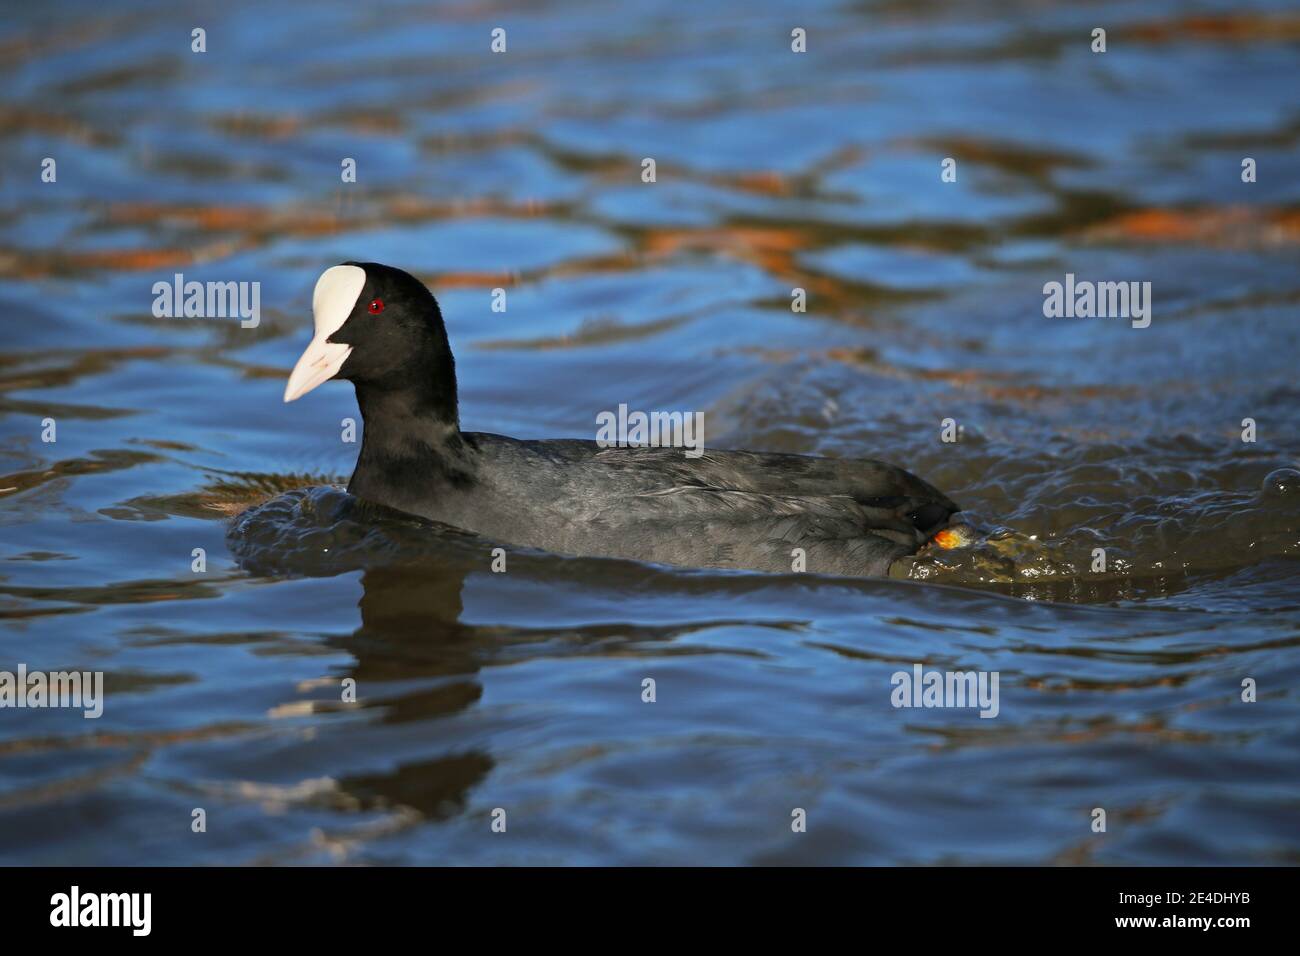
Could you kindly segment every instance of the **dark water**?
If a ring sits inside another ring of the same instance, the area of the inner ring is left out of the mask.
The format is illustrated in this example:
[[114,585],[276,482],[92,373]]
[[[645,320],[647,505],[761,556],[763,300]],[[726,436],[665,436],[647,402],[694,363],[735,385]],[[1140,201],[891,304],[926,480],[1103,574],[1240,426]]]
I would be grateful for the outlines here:
[[[0,710],[0,863],[1288,863],[1300,861],[1300,516],[1297,316],[1300,309],[1300,12],[1285,3],[852,3],[784,11],[776,4],[302,4],[300,11],[236,0],[194,14],[168,4],[11,4],[0,32],[0,316],[0,668],[103,670],[108,700],[97,722],[67,710]],[[308,337],[311,286],[323,268],[348,258],[382,260],[418,273],[439,295],[459,362],[465,427],[527,437],[593,436],[596,413],[618,407],[704,411],[709,445],[896,460],[948,491],[983,525],[1007,530],[972,547],[918,556],[889,581],[706,572],[517,552],[493,574],[486,541],[372,510],[325,485],[347,480],[357,447],[340,441],[340,421],[356,414],[351,388],[334,383],[287,407],[280,400],[287,371]],[[1000,674],[1000,714],[892,708],[890,674],[916,665]],[[153,282],[186,279],[261,282],[262,323],[152,317]],[[1065,277],[1152,283],[1152,320],[1044,318],[1042,286]],[[488,53],[491,27],[507,27],[507,54]],[[341,157],[357,159],[358,183],[340,183]],[[790,53],[792,28],[808,30],[808,54]],[[206,28],[208,53],[190,53],[192,27]],[[791,288],[808,290],[807,314],[790,311]],[[1108,28],[1108,52],[1089,51],[1095,26]],[[40,183],[42,158],[57,159],[57,183]],[[957,159],[957,183],[939,181],[942,158]],[[657,183],[640,182],[642,158],[657,159]],[[939,440],[946,418],[962,426],[960,442]],[[493,287],[508,289],[507,312],[490,310]],[[1241,182],[1242,158],[1257,161],[1258,182]],[[807,833],[791,832],[792,809],[807,810]],[[207,810],[207,833],[190,832],[195,807]],[[507,833],[491,832],[493,809],[507,810]]]

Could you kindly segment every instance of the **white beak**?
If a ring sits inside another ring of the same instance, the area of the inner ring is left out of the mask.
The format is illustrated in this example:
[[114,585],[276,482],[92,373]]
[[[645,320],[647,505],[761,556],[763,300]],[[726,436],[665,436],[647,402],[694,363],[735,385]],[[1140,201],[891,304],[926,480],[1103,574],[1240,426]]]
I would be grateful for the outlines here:
[[352,346],[326,342],[323,337],[315,336],[296,364],[286,384],[283,400],[287,403],[295,400],[336,375],[352,350]]
[[295,400],[336,375],[353,349],[350,345],[329,342],[328,338],[346,322],[365,286],[366,274],[361,267],[344,265],[332,267],[324,272],[318,280],[313,295],[313,309],[315,332],[311,341],[291,372],[284,393],[284,402]]

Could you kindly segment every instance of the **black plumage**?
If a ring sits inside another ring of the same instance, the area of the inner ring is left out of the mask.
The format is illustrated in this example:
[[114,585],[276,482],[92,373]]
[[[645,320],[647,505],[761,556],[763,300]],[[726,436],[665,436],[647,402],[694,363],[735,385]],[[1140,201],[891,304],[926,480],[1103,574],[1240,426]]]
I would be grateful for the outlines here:
[[[709,449],[700,458],[687,457],[680,447],[606,447],[584,440],[524,440],[460,430],[454,363],[438,304],[422,283],[403,271],[373,263],[350,263],[327,271],[316,288],[317,335],[290,380],[285,400],[298,397],[340,361],[332,376],[353,381],[364,422],[362,445],[348,491],[363,498],[482,534],[495,541],[567,554],[629,558],[685,566],[790,571],[795,547],[805,550],[807,571],[881,577],[898,557],[915,552],[960,509],[948,497],[912,474],[884,462]],[[324,347],[330,360],[308,361]],[[302,385],[309,364],[317,379]],[[354,302],[338,304],[360,286]]]

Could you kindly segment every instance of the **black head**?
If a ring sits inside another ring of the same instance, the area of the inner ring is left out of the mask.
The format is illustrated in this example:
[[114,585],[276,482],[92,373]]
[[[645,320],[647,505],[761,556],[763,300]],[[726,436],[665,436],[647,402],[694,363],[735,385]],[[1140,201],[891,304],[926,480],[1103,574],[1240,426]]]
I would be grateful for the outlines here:
[[408,396],[418,405],[430,404],[443,413],[448,407],[455,421],[456,391],[454,364],[441,314],[434,297],[419,280],[399,269],[376,263],[349,262],[326,270],[317,282],[313,295],[315,334],[291,374],[283,397],[286,402],[294,400],[331,378],[350,380],[357,386],[358,396],[391,394]]

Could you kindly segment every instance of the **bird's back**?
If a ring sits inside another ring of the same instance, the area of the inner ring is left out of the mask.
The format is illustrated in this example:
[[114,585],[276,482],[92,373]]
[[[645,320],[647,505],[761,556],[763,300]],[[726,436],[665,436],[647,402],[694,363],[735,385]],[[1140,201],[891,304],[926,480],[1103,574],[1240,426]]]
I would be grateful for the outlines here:
[[807,571],[836,574],[884,575],[894,559],[913,552],[959,510],[956,504],[918,477],[885,462],[720,450],[689,459],[680,447],[602,447],[593,441],[567,440],[524,441],[483,433],[463,434],[476,462],[477,481],[465,488],[446,488],[406,509],[477,532],[497,541],[562,553],[635,559],[676,565],[790,571],[798,548],[804,551]]

